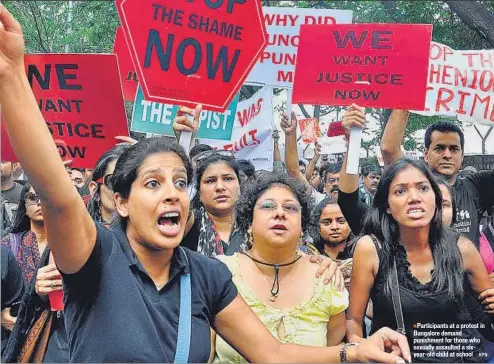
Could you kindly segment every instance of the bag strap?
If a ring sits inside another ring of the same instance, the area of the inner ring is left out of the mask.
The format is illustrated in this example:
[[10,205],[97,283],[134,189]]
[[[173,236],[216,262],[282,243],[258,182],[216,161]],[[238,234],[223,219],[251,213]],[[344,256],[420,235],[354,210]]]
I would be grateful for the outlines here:
[[[191,329],[191,288],[190,273],[183,273],[180,278],[180,306],[178,330],[177,344],[174,363],[188,363],[190,347]],[[183,248],[179,247],[184,255],[188,266],[189,264],[187,256]]]
[[403,313],[402,311],[402,307],[399,287],[397,271],[396,262],[393,258],[393,264],[391,276],[391,280],[392,290],[391,289],[392,300],[395,316],[397,323],[397,329],[396,331],[406,336]]

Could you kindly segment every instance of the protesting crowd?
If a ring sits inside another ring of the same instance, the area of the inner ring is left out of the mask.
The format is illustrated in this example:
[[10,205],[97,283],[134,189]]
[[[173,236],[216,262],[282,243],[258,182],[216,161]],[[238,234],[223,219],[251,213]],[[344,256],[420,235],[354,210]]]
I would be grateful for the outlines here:
[[[73,167],[71,159],[61,157],[26,76],[21,25],[0,3],[0,100],[2,119],[17,161],[1,160],[2,248],[2,362],[75,362],[371,362],[394,363],[427,362],[494,362],[494,169],[461,174],[465,147],[464,133],[456,124],[446,121],[430,124],[425,132],[423,161],[404,157],[401,147],[410,113],[405,110],[390,110],[380,146],[385,166],[367,164],[356,174],[348,173],[349,143],[342,164],[328,163],[318,146],[309,164],[299,159],[297,148],[298,121],[295,113],[283,113],[280,123],[285,142],[282,154],[277,132],[273,132],[273,165],[269,170],[259,169],[249,160],[239,159],[235,152],[200,143],[182,144],[183,135],[198,133],[202,107],[179,107],[172,125],[176,140],[157,136],[137,140],[119,135],[91,168]],[[347,107],[341,122],[348,142],[351,130],[365,129],[369,121],[364,107],[354,103]]]

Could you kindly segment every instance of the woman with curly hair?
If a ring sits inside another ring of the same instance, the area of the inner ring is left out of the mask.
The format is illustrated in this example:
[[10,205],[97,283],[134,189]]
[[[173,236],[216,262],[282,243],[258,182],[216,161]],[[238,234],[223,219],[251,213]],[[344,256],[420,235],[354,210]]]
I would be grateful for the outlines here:
[[[286,176],[276,174],[271,177],[247,188],[237,203],[236,213],[237,225],[244,236],[248,237],[248,250],[229,256],[216,257],[224,262],[232,273],[234,282],[240,294],[274,336],[282,342],[316,346],[333,346],[341,343],[345,335],[345,321],[344,312],[348,304],[348,294],[346,290],[340,291],[333,285],[325,285],[322,278],[315,278],[318,266],[310,262],[309,258],[300,255],[297,248],[303,230],[308,227],[311,207],[311,198],[305,186]],[[215,362],[245,362],[246,360],[220,337],[217,336],[215,346]]]

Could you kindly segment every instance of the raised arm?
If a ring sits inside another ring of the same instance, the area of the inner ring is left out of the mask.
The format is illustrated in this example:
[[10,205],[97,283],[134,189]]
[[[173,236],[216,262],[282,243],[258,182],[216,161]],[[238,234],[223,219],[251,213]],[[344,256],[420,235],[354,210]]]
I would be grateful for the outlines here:
[[[367,122],[365,116],[365,108],[359,106],[353,103],[347,110],[344,115],[342,121],[342,125],[348,133],[352,127],[365,128]],[[340,175],[339,187],[340,191],[347,193],[352,193],[358,189],[358,185],[359,175],[351,175],[346,173],[346,167],[348,151],[348,144],[347,146],[347,151],[345,155],[344,163],[341,170]]]
[[300,171],[298,162],[297,143],[297,138],[296,134],[297,126],[297,120],[294,112],[293,111],[290,120],[287,114],[283,112],[282,119],[280,125],[285,134],[285,161],[287,172],[298,180],[304,183],[308,188],[312,189],[312,187],[309,183],[304,175]]
[[93,249],[96,238],[96,229],[93,221],[87,212],[84,204],[66,171],[48,128],[39,109],[26,76],[24,66],[24,43],[20,25],[4,6],[0,4],[0,104],[2,105],[3,121],[8,132],[13,149],[41,200],[48,242],[59,268],[66,273],[75,273],[84,265]]
[[312,174],[316,167],[316,165],[320,157],[321,146],[317,143],[316,142],[314,152],[314,156],[310,161],[307,167],[306,173],[306,177],[310,182],[312,179]]
[[389,118],[385,128],[381,142],[381,150],[384,162],[386,167],[395,161],[403,157],[403,153],[401,150],[401,144],[403,140],[406,127],[409,115],[409,112],[405,110],[393,110]]
[[[348,151],[348,145],[347,150],[341,170],[340,177],[338,200],[339,206],[352,231],[356,235],[358,235],[360,231],[363,218],[368,211],[368,206],[359,199],[358,182],[359,176],[347,174],[346,170]],[[341,123],[347,132],[353,127],[365,128],[366,124],[365,113],[365,109],[358,106],[359,105],[352,104],[347,110]]]

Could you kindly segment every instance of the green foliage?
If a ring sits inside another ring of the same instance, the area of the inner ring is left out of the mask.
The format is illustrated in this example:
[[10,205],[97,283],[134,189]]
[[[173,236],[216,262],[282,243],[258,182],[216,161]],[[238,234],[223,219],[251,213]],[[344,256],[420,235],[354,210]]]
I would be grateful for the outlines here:
[[4,1],[4,5],[9,9],[22,25],[26,44],[26,53],[67,53],[112,53],[115,30],[120,23],[116,9],[113,2],[103,1]]

